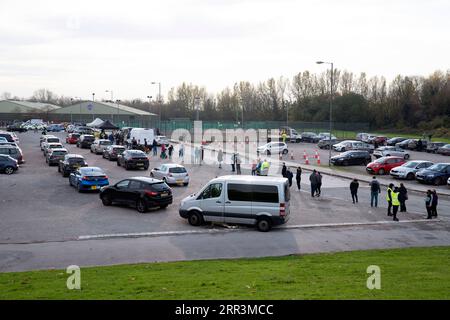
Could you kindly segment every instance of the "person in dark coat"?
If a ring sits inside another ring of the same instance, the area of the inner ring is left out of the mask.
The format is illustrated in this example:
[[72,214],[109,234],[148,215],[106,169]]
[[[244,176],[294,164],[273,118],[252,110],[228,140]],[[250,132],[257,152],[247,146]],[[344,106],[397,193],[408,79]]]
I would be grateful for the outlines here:
[[426,196],[425,198],[425,202],[427,213],[427,219],[432,219],[432,207],[433,195],[431,190],[427,190]]
[[168,148],[169,159],[172,159],[172,156],[174,148],[173,145],[170,145]]
[[281,175],[282,173],[282,177],[287,178],[286,173],[287,175],[287,168],[285,163],[283,162],[282,170]]
[[300,166],[297,168],[296,175],[296,181],[298,189],[299,191],[301,188],[301,179],[302,169]]
[[438,197],[437,193],[435,189],[433,189],[432,192],[433,199],[432,200],[431,207],[431,211],[432,217],[436,217],[437,219],[437,213]]
[[152,146],[153,156],[157,156],[157,148],[158,144],[155,138],[152,143]]
[[320,172],[317,172],[316,175],[317,182],[316,195],[318,197],[320,197],[321,193],[322,180],[322,176]]
[[317,189],[317,185],[318,183],[317,178],[317,174],[315,169],[314,169],[309,178],[311,186],[311,197],[314,197]]
[[350,184],[350,190],[352,198],[353,204],[358,203],[358,196],[357,194],[359,186],[359,183],[357,179],[353,179],[353,180]]
[[400,183],[399,192],[399,196],[400,208],[400,212],[406,212],[406,201],[408,198],[407,194],[407,190],[403,183]]
[[286,171],[286,178],[287,178],[289,183],[289,187],[291,187],[292,186],[293,174],[288,168]]

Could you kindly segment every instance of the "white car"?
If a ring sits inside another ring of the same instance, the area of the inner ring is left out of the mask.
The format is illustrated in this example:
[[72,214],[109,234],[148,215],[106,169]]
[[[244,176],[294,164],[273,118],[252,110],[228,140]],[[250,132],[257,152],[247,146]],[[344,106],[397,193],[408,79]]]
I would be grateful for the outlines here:
[[165,136],[156,136],[155,139],[159,147],[160,146],[163,144],[167,146],[169,145],[169,141],[167,137]]
[[[324,139],[325,139],[329,140],[330,134],[329,132],[321,132],[323,133],[319,133],[318,135],[322,141],[323,138]],[[337,138],[333,135],[331,135],[331,139],[334,140],[332,139],[336,140]]]
[[286,143],[280,142],[270,142],[257,148],[257,153],[260,154],[265,154],[269,155],[273,153],[277,154],[281,153],[283,154],[287,154],[288,152],[288,147]]
[[373,154],[375,158],[379,158],[387,156],[396,156],[404,158],[406,160],[410,159],[410,154],[405,150],[398,147],[390,146],[383,146],[385,147],[380,147],[376,149],[373,153]]
[[109,146],[113,144],[112,143],[110,140],[106,139],[98,139],[93,142],[90,147],[91,153],[100,154],[102,154],[105,149]]
[[409,161],[402,165],[394,168],[390,170],[390,175],[395,178],[413,180],[415,179],[416,172],[420,171],[419,170],[427,168],[433,165],[433,163],[429,161],[420,160],[416,160],[414,161]]
[[153,179],[154,178],[162,180],[168,184],[175,184],[187,186],[189,183],[189,175],[185,167],[181,165],[177,164],[163,164],[158,167],[151,170],[150,175]]
[[352,140],[346,140],[334,145],[333,144],[333,149],[338,152],[343,152],[351,150],[360,150],[372,152],[373,150],[373,146],[369,145],[366,143],[360,141]]

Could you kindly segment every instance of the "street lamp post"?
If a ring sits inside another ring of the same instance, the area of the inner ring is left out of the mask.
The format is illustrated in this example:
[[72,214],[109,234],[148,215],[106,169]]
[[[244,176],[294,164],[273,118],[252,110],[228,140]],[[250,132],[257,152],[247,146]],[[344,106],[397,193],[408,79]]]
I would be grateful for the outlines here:
[[159,129],[161,129],[161,103],[162,105],[161,96],[161,82],[151,82],[152,85],[158,84],[159,89],[158,98],[157,100],[159,104]]
[[[151,114],[151,102],[152,96],[147,96],[147,97],[149,100],[149,113]],[[149,117],[148,125],[149,123],[148,127],[151,127],[150,123],[151,121],[150,122],[151,118],[151,115]]]
[[111,90],[107,90],[104,92],[108,93],[109,92],[111,96],[110,102],[111,100],[112,104],[114,100],[113,99],[113,91]]
[[327,64],[331,65],[330,87],[329,108],[329,155],[329,159],[328,163],[330,167],[331,165],[331,156],[332,144],[331,140],[332,134],[332,111],[333,95],[334,75],[334,66],[333,62],[330,62],[318,61],[315,63],[320,64]]
[[200,97],[195,97],[194,101],[195,100],[196,116],[196,121],[199,121],[199,117],[200,101]]

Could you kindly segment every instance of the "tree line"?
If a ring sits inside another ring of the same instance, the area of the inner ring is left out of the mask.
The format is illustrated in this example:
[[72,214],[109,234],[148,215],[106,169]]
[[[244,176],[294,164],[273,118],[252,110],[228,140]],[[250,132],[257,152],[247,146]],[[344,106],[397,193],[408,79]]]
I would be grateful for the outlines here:
[[[201,120],[226,121],[269,121],[285,121],[288,116],[290,121],[301,121],[312,122],[329,121],[329,104],[331,77],[330,70],[319,74],[313,74],[308,71],[300,72],[291,79],[281,77],[277,79],[273,78],[254,84],[246,81],[236,82],[232,88],[228,87],[216,94],[208,92],[206,88],[192,84],[184,83],[175,88],[170,89],[164,101],[158,98],[151,102],[143,99],[121,100],[122,104],[157,113],[161,110],[162,120],[181,118],[195,120],[197,111],[196,98],[200,101],[199,115]],[[357,75],[349,71],[335,70],[333,76],[333,120],[337,122],[362,122],[369,123],[371,129],[403,129],[410,128],[422,130],[440,129],[447,136],[450,122],[450,69],[446,72],[437,71],[427,77],[421,76],[398,76],[388,83],[385,78],[376,76],[369,79],[365,73]],[[75,102],[69,97],[59,96],[46,89],[40,89],[35,92],[29,100],[66,106]],[[10,94],[4,93],[2,98],[11,98]]]

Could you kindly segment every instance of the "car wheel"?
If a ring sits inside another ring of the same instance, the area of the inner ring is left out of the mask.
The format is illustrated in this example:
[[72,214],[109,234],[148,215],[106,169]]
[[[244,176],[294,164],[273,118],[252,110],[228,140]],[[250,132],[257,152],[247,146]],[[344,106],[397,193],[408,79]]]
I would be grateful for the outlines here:
[[188,183],[183,183],[184,186],[188,186],[190,184]]
[[143,200],[141,199],[139,199],[136,204],[136,208],[139,213],[143,213],[147,212],[147,208]]
[[63,177],[67,177],[70,175],[68,173],[63,170],[62,173]]
[[81,193],[82,191],[81,185],[78,183],[77,186],[78,192]]
[[167,204],[165,205],[160,206],[161,209],[165,209],[169,206]]
[[14,172],[14,168],[10,166],[9,166],[4,169],[6,170],[4,170],[7,175],[9,175],[13,173]]
[[271,229],[272,225],[270,219],[266,217],[261,217],[263,218],[259,218],[256,225],[257,229],[262,232],[267,232]]
[[268,150],[267,149],[266,153],[268,156],[272,153]]
[[148,166],[144,166],[144,170],[148,170],[149,167]]
[[61,169],[59,165],[58,166],[58,172],[61,173]]
[[92,147],[90,150],[91,153],[93,153]]
[[441,184],[441,178],[440,177],[436,177],[433,181],[433,183],[436,187],[437,186]]
[[285,148],[282,152],[282,154],[286,155],[288,152],[287,148],[286,150]]
[[125,164],[125,168],[126,170],[130,170],[130,166],[126,163]]
[[109,196],[107,195],[105,195],[101,197],[102,203],[105,206],[109,206],[113,203],[112,202]]
[[415,178],[415,177],[414,173],[408,173],[406,177],[408,180],[414,180]]
[[117,161],[117,166],[121,166],[119,161]]
[[200,226],[203,222],[203,218],[201,214],[199,212],[195,211],[189,214],[188,221],[190,225],[195,226]]
[[385,174],[385,170],[383,169],[379,169],[378,174],[380,175],[384,175]]
[[410,154],[405,154],[404,157],[405,160],[408,160],[410,156],[408,155]]

